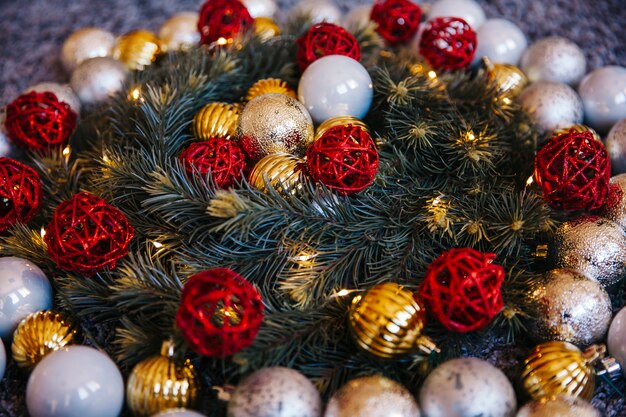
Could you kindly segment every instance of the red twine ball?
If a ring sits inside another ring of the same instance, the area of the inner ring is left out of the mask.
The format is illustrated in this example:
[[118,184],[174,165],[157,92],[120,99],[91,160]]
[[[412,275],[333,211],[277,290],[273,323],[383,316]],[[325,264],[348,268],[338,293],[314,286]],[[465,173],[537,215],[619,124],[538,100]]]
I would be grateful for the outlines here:
[[465,20],[455,17],[437,17],[427,22],[421,37],[420,44],[420,53],[435,69],[452,70],[465,68],[470,65],[476,52],[477,38],[476,34]]
[[245,5],[239,0],[209,0],[204,3],[199,13],[198,30],[201,35],[201,44],[211,44],[218,41],[221,38],[227,41],[231,40],[241,33],[252,27],[254,21]]
[[463,333],[484,328],[503,307],[503,302],[500,289],[505,276],[504,267],[492,263],[496,256],[490,253],[483,253],[470,248],[447,250],[428,267],[424,281],[420,287],[419,294],[426,305],[427,311],[449,330]]
[[125,215],[118,209],[110,205],[106,201],[87,192],[81,192],[58,206],[51,221],[46,229],[45,240],[50,258],[62,269],[90,274],[105,268],[114,268],[118,260],[127,254],[130,241],[134,234],[134,230],[129,224]]
[[378,168],[379,156],[374,142],[369,134],[360,127],[349,124],[333,127],[329,129],[309,147],[306,154],[309,171],[313,179],[342,194],[350,194],[358,192],[364,189],[372,183]]
[[603,144],[594,138],[593,134],[589,131],[577,132],[573,129],[568,132],[551,138],[536,155],[534,176],[538,184],[542,189],[544,198],[554,208],[565,210],[593,210],[601,207],[608,195],[611,168],[608,153]]
[[204,177],[210,172],[216,187],[221,189],[230,188],[234,183],[242,178],[245,165],[245,157],[240,147],[236,142],[226,139],[218,137],[212,137],[206,141],[193,143],[181,153],[180,159],[183,163],[186,170],[189,174],[195,174]]
[[231,355],[251,345],[256,337],[264,317],[263,313],[264,308],[260,294],[252,284],[235,272],[227,268],[217,268],[198,273],[189,278],[182,291],[181,303],[176,318],[176,322],[187,342],[193,350],[202,355],[213,357],[223,357]]
[[322,57],[330,55],[342,55],[347,56],[356,60],[360,60],[361,54],[360,47],[355,37],[342,27],[332,23],[323,22],[314,25],[302,36],[297,41],[297,61],[301,71],[303,71],[313,62]]
[[54,93],[48,92],[33,92],[22,95],[18,97],[6,107],[6,117],[5,124],[8,135],[17,145],[34,150],[46,150],[50,148],[63,146],[68,143],[70,135],[76,127],[77,115],[67,103],[59,101]]
[[370,17],[377,25],[377,32],[387,41],[392,44],[400,43],[409,41],[416,34],[421,18],[422,12],[419,6],[409,0],[379,0],[373,5]]
[[42,193],[42,186],[39,174],[31,168],[13,159],[2,157],[0,160],[0,232],[4,231],[17,222],[26,223],[34,217],[38,211],[41,205]]

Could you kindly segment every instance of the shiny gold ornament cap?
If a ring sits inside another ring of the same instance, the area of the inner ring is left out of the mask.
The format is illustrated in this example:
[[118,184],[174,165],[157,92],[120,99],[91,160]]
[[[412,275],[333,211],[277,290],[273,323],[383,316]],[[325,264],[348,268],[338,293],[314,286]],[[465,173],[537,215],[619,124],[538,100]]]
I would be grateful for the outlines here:
[[333,127],[347,125],[357,126],[366,132],[370,133],[368,126],[361,120],[355,117],[351,116],[338,116],[329,119],[323,122],[318,126],[315,136],[315,140],[319,139],[326,131]]
[[304,160],[290,154],[280,153],[266,156],[256,163],[249,176],[249,182],[252,186],[261,191],[268,192],[269,185],[283,195],[294,195],[301,190],[306,180],[304,170]]
[[267,17],[258,17],[254,19],[254,29],[257,36],[264,40],[268,40],[281,34],[280,28],[276,22],[272,19]]
[[524,72],[519,68],[511,64],[497,63],[493,63],[485,56],[480,63],[487,74],[489,81],[494,82],[498,88],[499,93],[514,97],[520,94],[529,83],[528,79]]
[[154,62],[163,49],[161,42],[157,36],[151,32],[146,30],[135,30],[119,37],[113,52],[113,57],[123,63],[128,69],[141,71]]
[[257,81],[248,91],[246,97],[246,102],[265,94],[283,94],[297,100],[296,92],[283,80],[272,78],[268,78]]
[[556,136],[568,133],[572,130],[577,133],[590,132],[596,140],[601,142],[601,138],[595,130],[585,125],[579,124],[575,124],[571,126],[558,129],[553,132],[552,136]]
[[227,139],[232,139],[236,135],[238,123],[241,111],[239,106],[232,104],[216,102],[205,105],[194,117],[193,126],[193,131],[195,136],[201,140],[208,140],[213,137],[219,137]]

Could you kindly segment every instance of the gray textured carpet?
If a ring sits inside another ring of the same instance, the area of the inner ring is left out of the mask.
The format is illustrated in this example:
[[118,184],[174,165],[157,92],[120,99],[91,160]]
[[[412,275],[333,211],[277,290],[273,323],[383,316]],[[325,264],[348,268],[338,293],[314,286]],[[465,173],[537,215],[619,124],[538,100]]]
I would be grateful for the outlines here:
[[[156,30],[167,17],[176,12],[186,10],[199,10],[200,0],[109,0],[105,1],[67,0],[0,0],[0,67],[0,106],[9,102],[21,91],[32,84],[43,81],[67,81],[68,75],[63,73],[59,59],[60,46],[65,38],[76,29],[86,26],[98,26],[120,34],[132,29],[141,28]],[[578,43],[585,50],[590,68],[613,64],[626,66],[626,44],[623,31],[626,24],[626,0],[477,0],[483,4],[488,17],[505,17],[515,22],[533,40],[550,35],[564,36]],[[5,378],[0,385],[0,416],[26,416],[24,400],[25,379],[17,370],[10,367]],[[592,403],[606,416],[626,416],[624,401],[606,384],[602,384]],[[505,349],[498,348],[498,342],[485,343],[496,349],[489,356],[499,362],[514,362],[516,355]],[[369,0],[341,0],[336,2],[346,9],[351,5],[369,3]],[[294,1],[279,1],[283,10],[287,10]],[[617,386],[623,391],[625,385],[622,380]]]

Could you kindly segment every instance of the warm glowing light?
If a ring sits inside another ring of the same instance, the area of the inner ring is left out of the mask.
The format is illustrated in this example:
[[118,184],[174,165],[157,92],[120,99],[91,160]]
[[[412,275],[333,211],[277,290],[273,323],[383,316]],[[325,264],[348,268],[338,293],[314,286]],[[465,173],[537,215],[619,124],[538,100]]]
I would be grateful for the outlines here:
[[429,78],[433,79],[437,77],[437,75],[435,71],[432,70],[428,72],[428,74]]
[[347,295],[352,291],[346,290],[348,289],[343,289],[336,293],[337,296],[342,297]]
[[476,137],[473,132],[470,131],[469,133],[468,131],[466,136],[469,141],[475,141],[476,139]]
[[439,196],[432,200],[432,206],[434,207],[438,206],[441,202],[442,198],[442,196]]
[[46,231],[44,227],[41,227],[40,233],[42,240],[45,236],[46,234]]
[[64,148],[62,152],[63,156],[68,156],[70,154],[71,150],[70,146],[68,144],[68,146]]
[[155,247],[155,248],[159,249],[163,247],[164,246],[163,244],[159,242],[153,241],[152,243]]
[[527,180],[526,182],[526,186],[531,186],[533,184],[534,180],[534,178],[532,174]]
[[215,42],[219,45],[222,46],[228,44],[228,40],[222,37],[221,37]]
[[136,101],[137,101],[141,99],[141,91],[139,87],[137,87],[130,91],[129,97],[133,100]]

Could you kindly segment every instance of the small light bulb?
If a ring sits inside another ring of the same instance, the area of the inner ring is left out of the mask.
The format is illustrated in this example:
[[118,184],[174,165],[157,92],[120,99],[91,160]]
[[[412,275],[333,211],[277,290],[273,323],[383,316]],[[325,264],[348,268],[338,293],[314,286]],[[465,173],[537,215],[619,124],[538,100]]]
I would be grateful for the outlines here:
[[534,178],[532,174],[527,180],[526,182],[526,186],[531,186],[533,184],[534,180]]
[[70,146],[68,144],[68,146],[64,148],[62,152],[63,156],[68,156],[70,154],[71,150]]
[[45,236],[46,234],[46,231],[44,227],[41,227],[40,233],[42,240]]
[[155,248],[159,249],[163,247],[164,246],[163,244],[159,242],[153,241],[152,243],[155,247]]
[[435,71],[432,70],[428,72],[428,74],[429,78],[433,79],[437,77],[437,75]]

